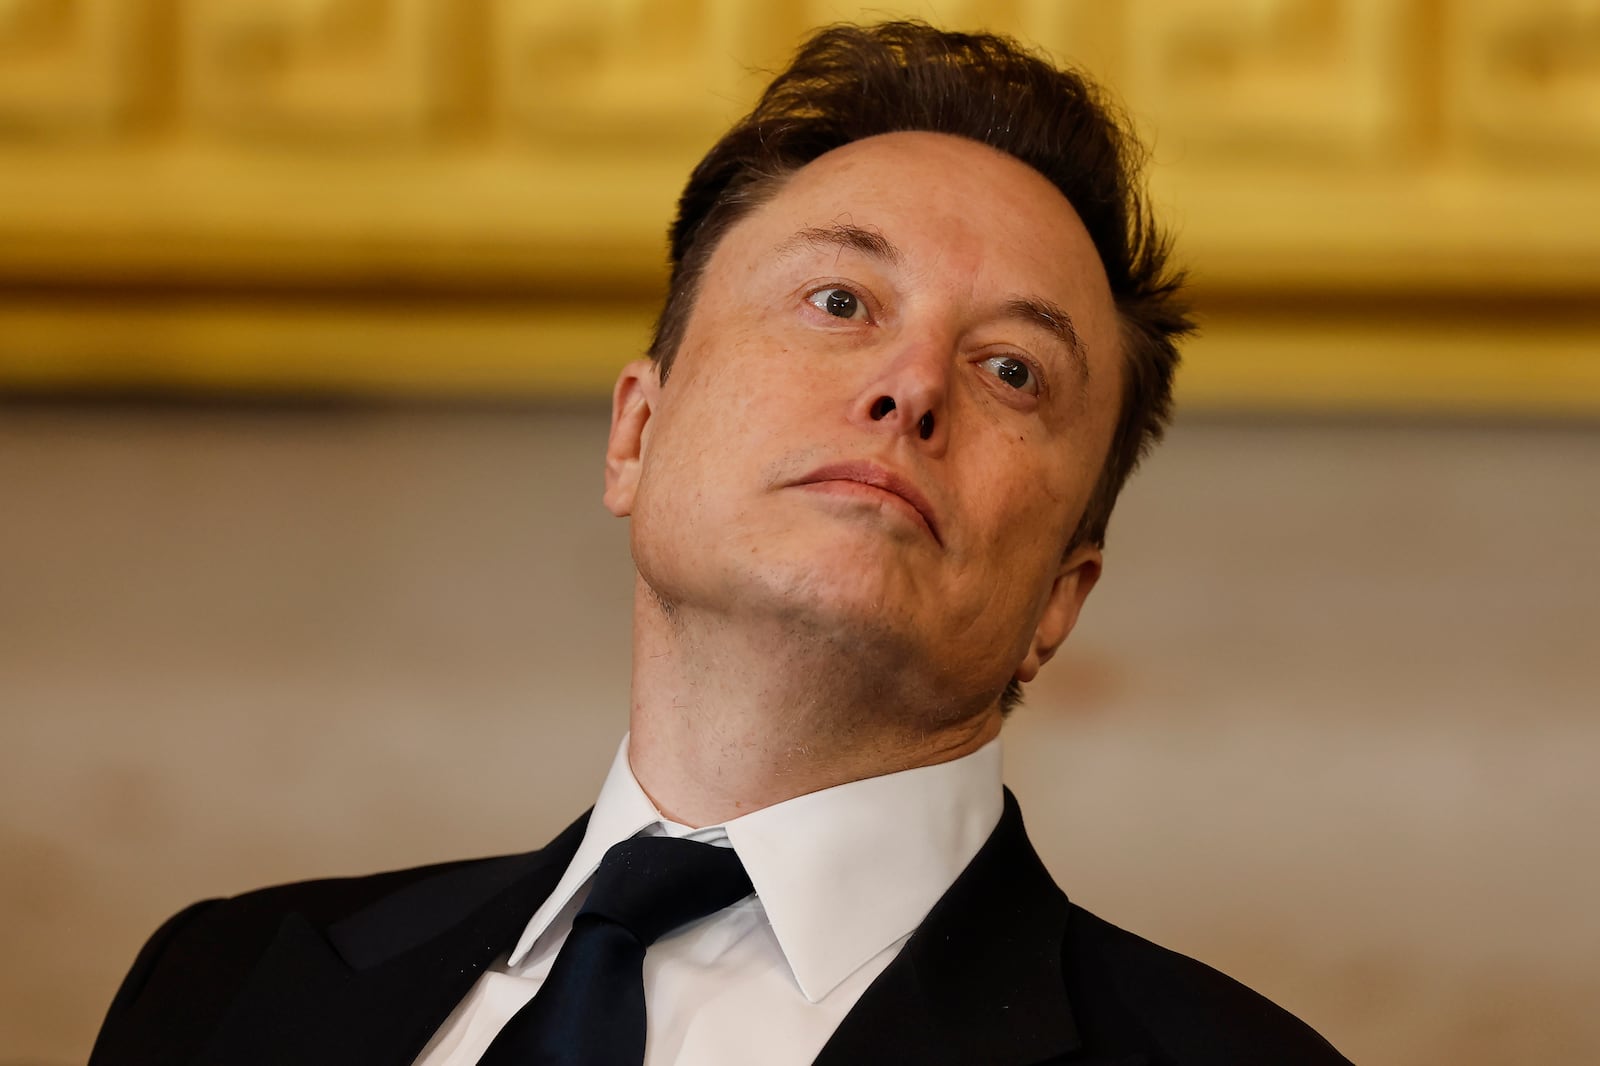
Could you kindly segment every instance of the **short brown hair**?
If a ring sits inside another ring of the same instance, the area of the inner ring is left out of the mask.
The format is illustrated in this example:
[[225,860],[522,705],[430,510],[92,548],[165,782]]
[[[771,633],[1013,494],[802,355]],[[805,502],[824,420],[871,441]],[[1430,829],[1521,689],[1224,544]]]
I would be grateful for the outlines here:
[[[966,137],[1005,152],[1038,171],[1061,191],[1080,217],[1098,253],[1118,312],[1124,359],[1124,391],[1111,449],[1071,543],[1104,545],[1111,509],[1124,482],[1170,421],[1172,380],[1178,360],[1177,341],[1194,329],[1180,271],[1169,268],[1169,240],[1152,219],[1139,182],[1144,152],[1120,115],[1085,75],[1055,65],[1006,37],[941,31],[920,22],[899,21],[863,27],[844,25],[821,29],[803,44],[790,66],[772,81],[754,108],[716,143],[690,174],[669,233],[671,269],[669,292],[649,350],[665,381],[684,335],[702,272],[726,230],[780,187],[784,178],[832,149],[882,133],[923,130]],[[1001,702],[1007,709],[1017,701],[1014,682]]]

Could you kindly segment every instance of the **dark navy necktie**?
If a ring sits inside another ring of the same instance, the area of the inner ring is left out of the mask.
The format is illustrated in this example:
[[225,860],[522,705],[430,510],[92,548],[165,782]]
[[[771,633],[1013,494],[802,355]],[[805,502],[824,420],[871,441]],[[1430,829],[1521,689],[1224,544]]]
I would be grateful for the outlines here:
[[532,1000],[510,1019],[481,1058],[478,1066],[642,1066],[647,1022],[641,966],[648,946],[670,931],[729,906],[753,891],[750,880],[734,850],[679,838],[643,837],[620,842],[606,852],[583,904],[544,984]]

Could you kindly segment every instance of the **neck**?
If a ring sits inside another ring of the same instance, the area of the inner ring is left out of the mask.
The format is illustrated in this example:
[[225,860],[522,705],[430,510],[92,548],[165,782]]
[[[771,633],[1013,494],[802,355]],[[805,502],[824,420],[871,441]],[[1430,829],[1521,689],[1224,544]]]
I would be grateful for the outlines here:
[[968,709],[918,694],[914,683],[849,655],[851,647],[837,641],[797,639],[792,620],[754,624],[667,610],[642,586],[636,600],[629,754],[632,771],[651,801],[670,819],[692,826],[717,824],[764,807],[839,784],[952,760],[977,750],[998,734],[1001,720],[996,701]]

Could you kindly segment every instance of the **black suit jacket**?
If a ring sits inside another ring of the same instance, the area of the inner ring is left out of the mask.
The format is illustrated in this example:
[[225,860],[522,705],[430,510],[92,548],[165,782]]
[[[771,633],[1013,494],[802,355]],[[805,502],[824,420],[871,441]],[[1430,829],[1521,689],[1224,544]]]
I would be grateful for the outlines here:
[[[90,1061],[92,1066],[352,1066],[408,1066],[488,964],[513,946],[530,916],[555,886],[582,838],[586,815],[541,851],[356,878],[293,884],[196,904],[169,920],[147,943],[115,997]],[[1321,1037],[1287,1012],[1215,970],[1130,934],[1073,905],[1052,881],[1026,838],[1019,809],[1008,790],[1003,816],[988,842],[844,1020],[815,1062],[824,1066],[907,1063],[930,1066],[1171,1066],[1320,1066],[1347,1062]]]

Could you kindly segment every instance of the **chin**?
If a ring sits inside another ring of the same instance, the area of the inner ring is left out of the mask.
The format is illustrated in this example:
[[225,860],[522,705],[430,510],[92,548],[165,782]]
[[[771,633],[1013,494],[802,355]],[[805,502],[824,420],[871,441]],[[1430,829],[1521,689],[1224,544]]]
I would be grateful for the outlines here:
[[665,602],[686,608],[699,607],[720,614],[781,619],[786,624],[819,630],[833,628],[867,642],[895,638],[894,630],[913,628],[938,584],[928,562],[891,533],[865,525],[831,521],[823,526],[804,520],[724,539],[714,551],[679,548],[673,551],[634,551],[641,575]]
[[892,569],[839,562],[838,556],[821,560],[785,559],[747,575],[740,597],[745,610],[763,611],[794,633],[845,645],[856,656],[875,646],[898,658],[913,653],[925,637],[916,623],[922,612],[916,585]]

